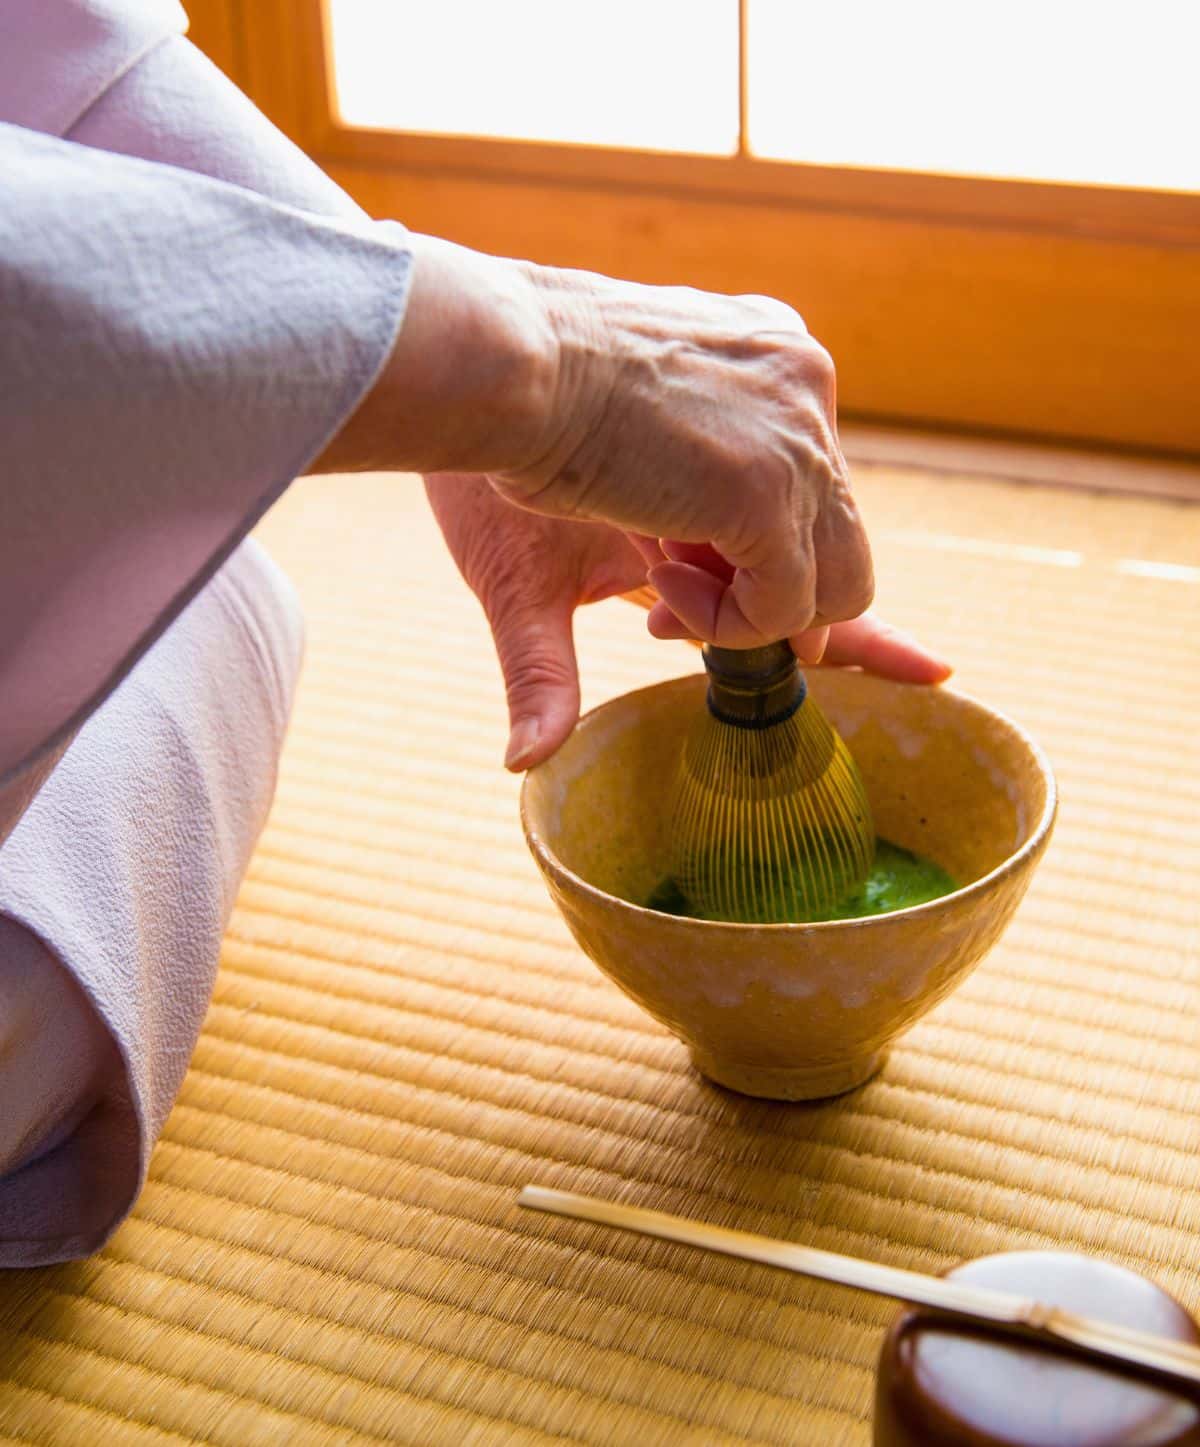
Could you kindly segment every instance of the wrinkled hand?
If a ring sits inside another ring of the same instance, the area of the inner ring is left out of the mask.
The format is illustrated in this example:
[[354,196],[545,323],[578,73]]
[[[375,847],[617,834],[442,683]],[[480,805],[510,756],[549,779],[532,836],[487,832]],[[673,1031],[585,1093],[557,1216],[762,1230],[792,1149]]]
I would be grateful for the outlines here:
[[710,544],[733,565],[728,578],[718,578],[666,547],[650,578],[681,625],[703,639],[733,647],[751,646],[858,616],[872,600],[871,558],[836,437],[834,366],[792,307],[767,297],[718,295],[682,287],[654,287],[482,255],[434,238],[414,236],[412,282],[406,316],[392,354],[356,411],[312,466],[319,471],[389,468],[402,471],[482,473],[505,499],[537,513],[574,521],[589,520],[691,547]]
[[[648,564],[661,565],[657,543],[628,538],[612,527],[539,516],[510,506],[479,475],[446,473],[426,477],[426,490],[445,539],[462,575],[480,600],[490,624],[507,691],[511,733],[505,763],[513,771],[531,767],[550,756],[568,736],[579,716],[579,678],[573,639],[573,616],[577,607],[638,588],[646,582]],[[906,635],[867,615],[823,629],[792,636],[793,647],[808,662],[824,647],[825,663],[859,666],[902,682],[937,683],[951,671]],[[662,603],[647,617],[651,632],[660,637],[692,636]],[[720,560],[702,549],[688,555],[705,570],[720,569]]]
[[[791,306],[765,297],[716,295],[690,289],[642,286],[588,274],[539,270],[534,279],[551,317],[560,352],[559,383],[539,452],[526,464],[492,476],[493,485],[518,505],[561,516],[602,519],[625,529],[685,545],[677,554],[667,548],[649,579],[680,622],[700,638],[732,647],[748,647],[860,615],[872,601],[873,583],[869,546],[854,502],[836,435],[834,365]],[[732,566],[724,579],[694,565],[687,549],[710,543]]]
[[480,601],[490,625],[507,692],[511,731],[505,762],[510,769],[530,767],[552,754],[570,733],[579,716],[580,690],[573,636],[573,618],[576,608],[642,586],[647,572],[636,548],[618,531],[601,524],[570,522],[519,511],[496,495],[481,476],[442,473],[425,479],[428,498],[459,570]]

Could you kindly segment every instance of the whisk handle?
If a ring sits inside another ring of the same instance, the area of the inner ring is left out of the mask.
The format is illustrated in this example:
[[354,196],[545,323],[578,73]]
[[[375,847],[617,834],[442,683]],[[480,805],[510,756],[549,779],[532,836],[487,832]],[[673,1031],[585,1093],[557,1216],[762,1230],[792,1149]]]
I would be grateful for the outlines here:
[[[806,698],[807,686],[788,642],[782,641],[759,648],[736,650],[705,644],[701,651],[710,678],[709,709],[720,721],[746,728],[767,728],[784,721],[797,711]],[[629,601],[649,610],[658,599],[658,593],[648,585],[622,595]]]
[[708,708],[715,718],[736,727],[758,729],[775,726],[793,715],[806,699],[806,684],[789,644],[782,642],[741,651],[705,644],[702,655],[709,678]]

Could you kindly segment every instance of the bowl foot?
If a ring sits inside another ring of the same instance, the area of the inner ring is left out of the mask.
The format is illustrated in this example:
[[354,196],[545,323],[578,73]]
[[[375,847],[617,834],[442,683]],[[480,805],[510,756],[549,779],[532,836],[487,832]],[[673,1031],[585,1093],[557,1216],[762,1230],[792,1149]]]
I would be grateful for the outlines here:
[[825,1098],[845,1093],[864,1083],[882,1067],[887,1058],[887,1049],[856,1057],[838,1064],[825,1064],[802,1067],[762,1067],[717,1059],[694,1047],[689,1047],[693,1063],[700,1073],[721,1086],[749,1096],[784,1101],[799,1101]]

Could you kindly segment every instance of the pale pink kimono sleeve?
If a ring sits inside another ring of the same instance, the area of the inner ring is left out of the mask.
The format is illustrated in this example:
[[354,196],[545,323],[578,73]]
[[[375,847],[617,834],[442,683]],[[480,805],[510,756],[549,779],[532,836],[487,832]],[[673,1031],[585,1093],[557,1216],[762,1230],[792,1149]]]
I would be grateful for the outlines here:
[[185,604],[294,477],[303,471],[353,410],[389,355],[405,306],[409,257],[402,230],[354,218],[321,218],[222,181],[0,124],[0,469],[0,838],[28,797],[21,777],[81,722]]
[[232,898],[268,806],[299,653],[299,616],[285,580],[244,534],[350,414],[386,359],[404,315],[411,259],[402,228],[371,223],[182,38],[179,7],[156,0],[0,0],[0,1058],[0,1265],[38,1264],[95,1250],[129,1209],[196,1040]]

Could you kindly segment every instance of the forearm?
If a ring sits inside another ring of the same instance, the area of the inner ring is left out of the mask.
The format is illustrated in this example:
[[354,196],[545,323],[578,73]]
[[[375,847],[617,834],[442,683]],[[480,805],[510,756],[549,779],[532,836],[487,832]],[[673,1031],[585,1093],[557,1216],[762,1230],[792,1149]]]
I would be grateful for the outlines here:
[[524,465],[538,453],[560,381],[558,345],[528,266],[522,263],[486,256],[432,237],[410,236],[414,265],[404,323],[386,366],[354,415],[311,467],[314,472],[371,470],[499,472]]
[[[309,467],[323,471],[363,469],[482,472],[513,503],[552,515],[607,521],[629,531],[715,547],[735,568],[727,584],[674,559],[656,570],[656,585],[688,630],[730,646],[747,646],[855,615],[872,596],[869,553],[835,437],[833,365],[790,307],[768,299],[709,296],[689,289],[648,287],[487,257],[423,237],[414,244],[416,280],[407,321],[369,389]],[[81,120],[73,135],[221,174],[241,185],[262,188],[304,171],[295,191],[281,192],[306,209],[350,204],[300,157],[281,164],[286,142],[238,96],[179,41],[150,54]],[[219,91],[232,110],[191,106],[199,90]],[[122,104],[136,117],[125,140],[111,133]]]
[[[428,238],[414,237],[414,276],[402,335],[374,390],[310,470],[327,472],[375,469],[433,471],[451,467],[503,470],[535,446],[531,433],[548,407],[546,392],[553,385],[554,349],[546,318],[525,266],[481,255]],[[317,212],[362,216],[355,202],[296,147],[190,43],[177,36],[159,45],[109,88],[69,132],[69,139],[99,148],[166,163],[238,184],[276,200]]]
[[328,221],[201,176],[0,126],[0,374],[0,426],[11,476],[0,504],[0,735],[0,841],[28,797],[21,779],[113,686],[357,406],[393,347],[406,297],[408,255],[402,235],[354,218]]

